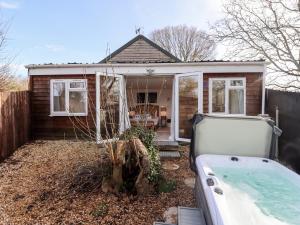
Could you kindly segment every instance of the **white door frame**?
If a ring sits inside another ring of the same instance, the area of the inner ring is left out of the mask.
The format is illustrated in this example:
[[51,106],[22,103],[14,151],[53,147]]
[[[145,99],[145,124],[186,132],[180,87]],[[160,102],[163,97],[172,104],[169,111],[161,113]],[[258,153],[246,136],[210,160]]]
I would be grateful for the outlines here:
[[125,112],[123,112],[124,110],[123,104],[124,100],[124,77],[123,75],[113,74],[104,74],[100,72],[96,72],[96,140],[97,144],[98,144],[104,141],[101,136],[101,124],[100,120],[101,112],[101,105],[100,101],[101,101],[100,91],[101,87],[100,82],[100,76],[108,76],[113,77],[120,78],[119,86],[120,90],[119,103],[119,132],[123,132],[125,128],[124,127],[124,121],[122,121],[126,118],[123,116]]
[[193,72],[189,73],[179,74],[175,75],[175,119],[175,140],[177,141],[190,142],[190,139],[184,138],[180,138],[179,135],[179,80],[181,77],[198,76],[197,78],[198,82],[198,113],[203,113],[203,72]]

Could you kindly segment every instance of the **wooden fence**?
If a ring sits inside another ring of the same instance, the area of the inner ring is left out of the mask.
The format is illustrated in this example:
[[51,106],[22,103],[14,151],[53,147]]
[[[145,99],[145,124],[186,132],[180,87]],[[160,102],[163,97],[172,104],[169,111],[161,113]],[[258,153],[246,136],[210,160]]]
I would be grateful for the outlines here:
[[30,137],[30,97],[28,91],[21,91],[17,92],[0,92],[0,161],[6,158],[16,150],[20,146],[28,141]]
[[279,126],[283,132],[279,139],[279,159],[285,162],[291,166],[294,170],[300,174],[300,111],[300,92],[291,92],[274,90],[266,89],[266,111],[271,117],[275,119],[276,107],[279,111]]

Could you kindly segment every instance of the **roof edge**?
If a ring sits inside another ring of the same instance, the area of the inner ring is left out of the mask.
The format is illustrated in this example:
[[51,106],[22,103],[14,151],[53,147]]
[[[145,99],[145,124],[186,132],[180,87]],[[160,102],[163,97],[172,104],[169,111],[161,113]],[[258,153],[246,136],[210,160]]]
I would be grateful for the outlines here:
[[139,34],[128,42],[122,46],[106,57],[99,62],[100,63],[106,63],[115,56],[122,51],[131,45],[135,42],[140,39],[142,39],[153,47],[160,51],[166,55],[171,58],[176,62],[181,62],[181,60],[172,54],[155,43],[143,35]]
[[260,65],[264,66],[269,64],[270,63],[265,61],[262,60],[258,61],[209,61],[189,62],[185,62],[163,63],[94,63],[90,64],[86,63],[84,64],[80,63],[64,64],[33,64],[25,65],[26,70],[27,69],[44,68],[58,68],[91,67],[131,67],[135,66],[139,67],[164,66],[203,66],[208,65],[206,66],[217,65]]

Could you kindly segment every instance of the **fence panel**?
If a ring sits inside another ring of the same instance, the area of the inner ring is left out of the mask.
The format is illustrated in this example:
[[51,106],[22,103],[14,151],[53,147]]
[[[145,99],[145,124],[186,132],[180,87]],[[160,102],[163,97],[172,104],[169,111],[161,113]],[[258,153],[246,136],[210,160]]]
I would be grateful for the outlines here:
[[0,92],[0,161],[4,159],[10,155],[16,149],[23,144],[27,142],[30,138],[30,97],[28,91],[20,91],[18,92]]
[[279,139],[279,158],[287,163],[295,169],[300,174],[300,92],[290,92],[274,90],[267,89],[266,94],[266,111],[274,120],[275,118],[276,106],[279,110],[279,126],[283,131],[282,135]]

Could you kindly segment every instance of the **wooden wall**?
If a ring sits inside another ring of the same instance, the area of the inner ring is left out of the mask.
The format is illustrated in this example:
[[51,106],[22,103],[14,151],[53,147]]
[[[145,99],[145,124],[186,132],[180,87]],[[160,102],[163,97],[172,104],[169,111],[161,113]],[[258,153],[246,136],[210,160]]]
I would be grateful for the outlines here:
[[[65,76],[61,75],[47,76],[43,75],[41,76],[30,76],[30,88],[31,92],[32,124],[32,133],[34,138],[66,138],[75,137],[75,131],[79,136],[84,137],[88,134],[88,130],[95,131],[95,120],[96,122],[95,113],[95,75],[67,75]],[[57,116],[53,117],[49,116],[50,114],[50,79],[88,79],[88,116],[75,117],[73,116]]]
[[262,96],[262,73],[228,73],[224,74],[216,73],[205,73],[203,79],[203,109],[204,113],[208,113],[209,105],[209,78],[219,78],[240,77],[246,77],[246,115],[255,116],[259,114],[261,114]]
[[[30,85],[32,93],[31,105],[32,107],[32,133],[34,138],[61,138],[74,137],[74,122],[83,124],[80,127],[88,125],[92,131],[94,131],[96,118],[95,117],[95,77],[94,73],[89,75],[68,75],[30,76]],[[88,107],[89,109],[87,117],[70,117],[66,116],[58,117],[50,117],[50,79],[88,79],[88,86],[89,100]],[[257,115],[261,113],[262,82],[261,73],[242,73],[221,74],[208,73],[204,74],[203,95],[203,105],[204,113],[208,113],[208,78],[246,77],[246,111],[247,115]],[[186,123],[180,125],[184,129],[189,125]],[[190,117],[183,113],[180,118]],[[187,132],[184,136],[189,136]],[[78,128],[77,131],[81,131]]]
[[4,92],[0,93],[0,161],[4,159],[14,152],[17,148],[27,142],[30,138],[30,97],[28,91],[21,91],[19,92]]

